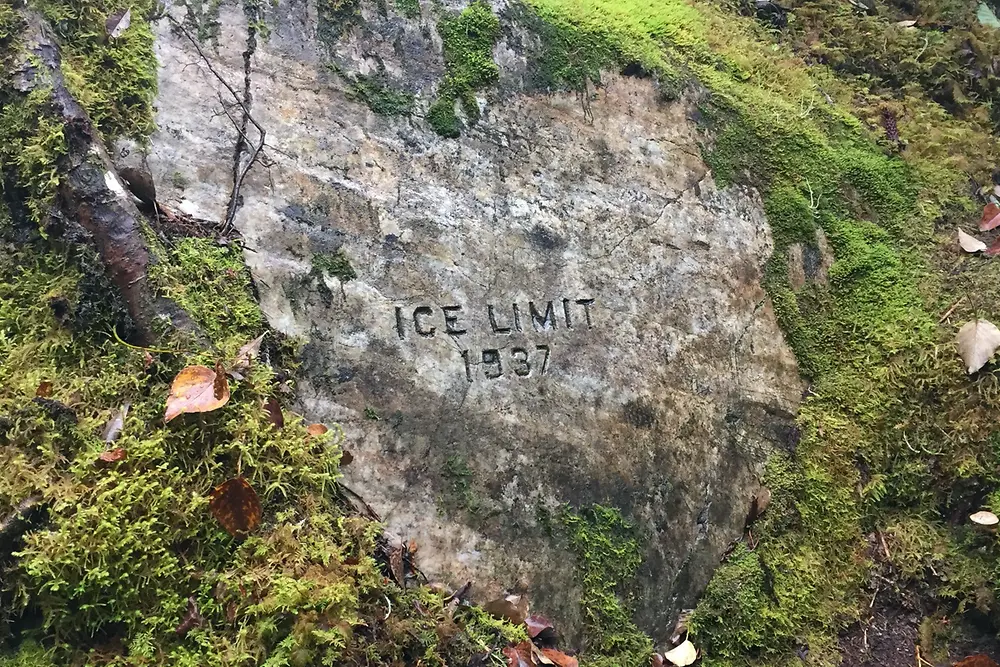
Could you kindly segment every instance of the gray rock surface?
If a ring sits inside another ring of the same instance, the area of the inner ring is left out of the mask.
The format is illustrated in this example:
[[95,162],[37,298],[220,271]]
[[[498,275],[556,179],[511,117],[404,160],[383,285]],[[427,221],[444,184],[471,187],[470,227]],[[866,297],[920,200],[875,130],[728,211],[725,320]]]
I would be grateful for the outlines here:
[[[268,10],[271,33],[247,58],[247,17],[238,6],[222,6],[217,37],[198,52],[180,32],[161,21],[158,42],[161,73],[157,132],[148,158],[161,202],[206,220],[223,220],[232,191],[236,130],[222,108],[238,118],[240,111],[219,75],[241,95],[245,78],[250,81],[248,109],[267,133],[266,161],[249,170],[235,219],[271,326],[307,340],[299,382],[300,410],[309,420],[341,423],[355,461],[345,469],[346,482],[380,513],[392,535],[419,543],[421,568],[428,576],[458,585],[472,579],[481,600],[508,590],[528,591],[535,608],[552,615],[573,639],[582,625],[577,555],[559,534],[547,532],[539,517],[597,503],[619,509],[641,532],[644,560],[634,586],[637,622],[656,637],[669,634],[676,611],[693,603],[730,542],[739,537],[768,452],[798,440],[792,417],[802,389],[795,364],[759,282],[773,243],[756,193],[736,188],[718,189],[700,156],[698,130],[685,103],[662,103],[652,81],[609,74],[592,95],[524,92],[526,59],[513,41],[497,45],[503,85],[482,96],[483,120],[457,140],[440,139],[419,116],[431,101],[443,67],[430,4],[418,22],[364,8],[365,24],[348,29],[334,45],[318,39],[316,7],[298,0]],[[377,70],[418,97],[414,117],[382,118],[349,96],[348,76]],[[183,22],[187,9],[174,3],[169,15]]]

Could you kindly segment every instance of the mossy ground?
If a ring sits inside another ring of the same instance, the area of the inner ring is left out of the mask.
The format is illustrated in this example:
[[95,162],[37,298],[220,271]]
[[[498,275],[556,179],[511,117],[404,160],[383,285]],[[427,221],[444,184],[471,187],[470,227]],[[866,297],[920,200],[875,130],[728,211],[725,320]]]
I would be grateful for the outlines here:
[[[745,182],[761,190],[776,244],[765,280],[776,311],[811,388],[798,420],[803,435],[795,454],[771,459],[766,480],[776,499],[754,532],[757,548],[739,545],[715,577],[692,620],[693,637],[710,665],[797,664],[808,647],[808,665],[838,664],[837,634],[864,617],[876,574],[921,591],[924,603],[946,615],[974,608],[996,619],[997,542],[968,528],[966,513],[995,501],[1000,465],[996,450],[997,380],[992,369],[967,378],[951,344],[957,325],[977,315],[996,318],[997,268],[977,258],[959,257],[953,240],[957,224],[972,228],[982,205],[969,191],[969,179],[986,184],[998,151],[988,110],[993,96],[992,72],[973,75],[953,62],[968,55],[957,45],[970,40],[977,59],[1000,43],[997,32],[976,26],[967,2],[910,15],[893,5],[876,17],[862,17],[845,3],[799,2],[784,34],[738,14],[742,7],[665,1],[653,3],[594,0],[528,0],[557,37],[541,70],[544,79],[571,86],[610,60],[621,68],[635,61],[647,72],[678,72],[697,89],[706,128],[706,157],[718,182]],[[817,250],[821,229],[836,256],[827,281],[793,289],[787,274],[787,249],[796,242]],[[884,536],[892,558],[878,561],[866,537]],[[905,149],[881,127],[886,109],[896,118]],[[911,35],[894,23],[910,17],[926,24]],[[925,39],[940,48],[909,63]],[[596,44],[580,55],[560,46],[566,43]],[[936,33],[942,21],[962,30]],[[958,300],[949,320],[938,320]],[[947,88],[961,104],[942,97]]]

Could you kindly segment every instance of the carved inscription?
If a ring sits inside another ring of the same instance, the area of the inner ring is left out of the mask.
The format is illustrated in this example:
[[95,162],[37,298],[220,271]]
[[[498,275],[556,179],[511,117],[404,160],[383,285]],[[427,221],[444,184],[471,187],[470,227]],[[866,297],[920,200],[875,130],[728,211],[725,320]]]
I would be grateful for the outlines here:
[[[449,336],[458,341],[473,327],[481,327],[489,336],[506,337],[518,334],[547,334],[561,330],[594,329],[593,309],[596,301],[592,298],[563,298],[558,300],[505,304],[487,304],[484,313],[469,312],[461,305],[427,306],[396,306],[395,311],[395,329],[400,340],[405,340]],[[496,347],[477,350],[462,348],[460,353],[465,376],[470,383],[478,376],[492,380],[508,375],[525,378],[543,374],[547,371],[552,350],[551,342],[511,345],[500,340]]]

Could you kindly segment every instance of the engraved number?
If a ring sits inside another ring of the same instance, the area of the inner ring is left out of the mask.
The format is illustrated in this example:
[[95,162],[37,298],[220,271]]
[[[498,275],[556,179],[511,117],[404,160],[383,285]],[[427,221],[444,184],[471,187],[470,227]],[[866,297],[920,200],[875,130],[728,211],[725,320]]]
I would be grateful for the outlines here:
[[521,377],[526,377],[530,375],[531,369],[528,352],[524,348],[516,347],[511,349],[512,366],[514,373]]

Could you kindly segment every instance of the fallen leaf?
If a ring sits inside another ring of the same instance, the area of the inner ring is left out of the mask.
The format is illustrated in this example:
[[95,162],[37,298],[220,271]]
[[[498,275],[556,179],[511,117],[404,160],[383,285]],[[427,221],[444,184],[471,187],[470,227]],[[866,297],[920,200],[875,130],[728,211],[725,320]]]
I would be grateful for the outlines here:
[[984,209],[979,226],[980,231],[988,231],[1000,226],[1000,207],[993,203],[988,203]]
[[964,251],[968,253],[976,253],[987,249],[987,245],[983,242],[959,229],[958,232],[958,240],[959,244]]
[[554,633],[554,627],[551,621],[540,615],[529,615],[525,620],[525,624],[528,635],[531,639],[535,639],[541,635]]
[[986,248],[983,254],[988,257],[993,257],[1000,254],[1000,237],[998,237],[990,246]]
[[127,458],[127,451],[123,448],[120,447],[102,452],[98,457],[99,460],[105,463],[112,463],[124,460]]
[[199,413],[213,411],[223,406],[228,402],[230,395],[228,384],[224,374],[220,375],[215,370],[199,365],[185,367],[180,371],[173,381],[168,398],[164,420],[168,422],[179,415],[186,413]]
[[127,7],[126,9],[119,10],[109,16],[106,21],[106,29],[108,36],[112,39],[116,39],[121,36],[124,31],[130,26],[131,18],[130,11]]
[[694,663],[697,659],[697,650],[690,640],[686,640],[670,651],[663,654],[664,659],[677,667],[685,667]]
[[242,347],[238,352],[230,369],[231,372],[241,374],[248,371],[252,362],[258,357],[260,348],[262,341],[267,334],[267,330],[264,333]]
[[53,387],[53,383],[49,381],[42,381],[38,386],[36,390],[36,397],[48,397],[52,395]]
[[483,607],[484,611],[497,618],[507,620],[515,625],[520,625],[524,623],[528,615],[528,600],[526,596],[520,595],[509,595],[504,598],[493,600],[486,603]]
[[903,20],[895,23],[896,27],[907,28],[914,27],[918,21],[915,20]]
[[145,351],[143,361],[143,370],[147,370],[151,367],[154,362],[153,356],[147,351]]
[[578,667],[578,660],[576,657],[570,656],[558,650],[550,648],[543,648],[541,651],[542,655],[557,667]]
[[955,664],[954,667],[1000,667],[993,659],[981,654],[968,657]]
[[653,653],[651,661],[651,667],[664,667],[664,660],[662,656],[658,653]]
[[273,397],[269,397],[264,402],[263,407],[267,415],[268,421],[278,429],[282,428],[284,425],[284,418],[279,402]]
[[354,461],[354,457],[349,450],[342,450],[340,459],[339,464],[342,467],[350,464]]
[[1000,519],[992,512],[983,510],[970,515],[970,520],[977,525],[988,526],[994,526],[1000,523]]
[[239,477],[228,480],[211,491],[209,507],[214,516],[231,535],[240,536],[250,533],[260,524],[262,511],[261,503],[254,489],[245,478]]
[[102,437],[104,442],[108,444],[114,442],[118,437],[122,431],[127,414],[130,407],[130,403],[126,401],[122,406],[115,414],[108,423],[105,429]]
[[390,571],[394,579],[399,586],[404,586],[405,580],[405,574],[403,558],[403,544],[392,547],[389,556]]
[[766,487],[762,487],[760,491],[753,497],[746,521],[746,527],[752,525],[756,520],[762,516],[769,506],[772,496],[772,492]]
[[992,323],[986,320],[977,320],[964,324],[955,338],[959,353],[965,363],[969,374],[976,372],[986,364],[1000,345],[1000,330]]
[[505,647],[502,652],[508,661],[508,667],[538,667],[538,664],[534,658],[533,651],[533,646],[529,641],[525,641],[513,646]]
[[308,435],[316,437],[327,433],[329,429],[325,425],[316,423],[318,424],[312,424],[307,427],[307,431]]
[[201,627],[204,623],[204,619],[198,610],[196,602],[193,597],[188,597],[188,610],[181,622],[174,631],[179,635],[184,636],[192,629],[196,627]]

